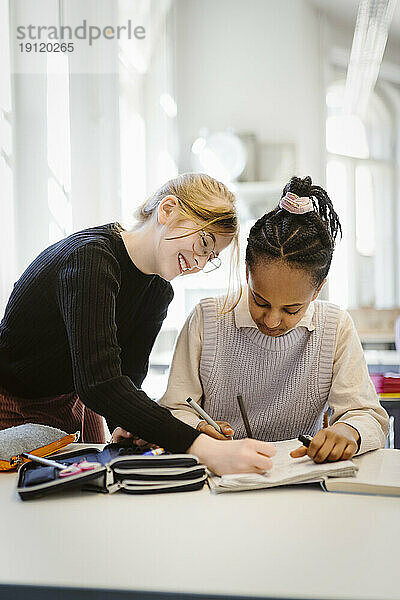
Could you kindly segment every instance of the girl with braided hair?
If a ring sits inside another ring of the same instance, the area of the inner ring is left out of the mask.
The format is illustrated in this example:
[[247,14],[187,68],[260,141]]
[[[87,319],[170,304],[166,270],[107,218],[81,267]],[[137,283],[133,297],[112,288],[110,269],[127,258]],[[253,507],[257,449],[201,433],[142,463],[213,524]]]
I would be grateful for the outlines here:
[[[285,187],[278,207],[259,218],[250,231],[246,253],[246,288],[239,302],[231,311],[223,313],[223,298],[204,298],[189,316],[177,342],[167,390],[160,402],[177,417],[203,432],[218,439],[246,436],[236,399],[239,394],[243,396],[254,437],[260,440],[277,441],[307,434],[313,437],[309,447],[302,446],[291,453],[294,458],[307,455],[316,462],[343,460],[384,445],[388,426],[388,416],[380,404],[368,372],[361,345],[350,315],[332,303],[316,300],[327,278],[337,237],[341,230],[339,219],[325,190],[313,184],[310,177],[301,178],[293,177]],[[224,436],[200,419],[185,402],[187,395],[199,402],[214,420],[218,420]],[[323,414],[329,406],[331,415],[329,426],[323,428]]]

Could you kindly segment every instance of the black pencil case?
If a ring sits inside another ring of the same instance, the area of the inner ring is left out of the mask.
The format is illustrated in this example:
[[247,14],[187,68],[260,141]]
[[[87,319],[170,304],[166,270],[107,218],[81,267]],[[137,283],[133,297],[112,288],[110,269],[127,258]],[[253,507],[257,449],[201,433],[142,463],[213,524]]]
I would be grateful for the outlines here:
[[144,456],[139,448],[132,447],[128,448],[113,443],[101,450],[94,448],[88,448],[67,453],[58,454],[51,459],[68,466],[85,460],[99,464],[92,470],[77,473],[63,478],[59,476],[60,470],[55,467],[46,466],[33,462],[24,463],[18,473],[17,492],[22,500],[28,500],[54,493],[78,489],[111,494],[119,491],[132,494],[141,494],[192,491],[202,488],[207,477],[205,466],[200,464],[196,456],[188,454],[165,454],[157,456]]

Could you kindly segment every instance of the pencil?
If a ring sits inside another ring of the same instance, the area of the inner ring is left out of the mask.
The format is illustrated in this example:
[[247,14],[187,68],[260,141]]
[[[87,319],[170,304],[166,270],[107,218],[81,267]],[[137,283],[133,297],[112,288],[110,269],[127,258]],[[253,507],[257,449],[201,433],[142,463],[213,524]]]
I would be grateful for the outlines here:
[[198,404],[189,397],[186,401],[203,419],[213,427],[220,433],[224,435],[220,427]]
[[243,401],[242,395],[238,395],[237,398],[240,410],[248,438],[253,438],[253,437],[250,425],[246,411]]

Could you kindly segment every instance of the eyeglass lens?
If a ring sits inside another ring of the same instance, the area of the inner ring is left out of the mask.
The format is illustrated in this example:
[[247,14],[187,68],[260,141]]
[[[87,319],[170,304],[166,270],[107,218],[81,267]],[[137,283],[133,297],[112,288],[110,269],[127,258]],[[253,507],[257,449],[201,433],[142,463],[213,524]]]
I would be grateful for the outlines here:
[[197,256],[210,256],[215,248],[215,241],[210,235],[199,233],[199,235],[196,239],[193,246],[193,250]]

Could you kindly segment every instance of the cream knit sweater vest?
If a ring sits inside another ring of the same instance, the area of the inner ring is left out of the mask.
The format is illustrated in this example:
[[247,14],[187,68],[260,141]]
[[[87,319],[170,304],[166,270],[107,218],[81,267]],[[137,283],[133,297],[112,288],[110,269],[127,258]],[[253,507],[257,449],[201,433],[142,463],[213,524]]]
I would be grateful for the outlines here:
[[222,298],[206,298],[201,301],[204,322],[200,374],[203,387],[203,407],[216,420],[227,420],[235,431],[235,438],[244,438],[246,434],[236,398],[238,394],[242,394],[254,438],[275,441],[297,437],[300,433],[314,435],[322,426],[322,416],[326,406],[331,383],[336,331],[339,309],[336,305],[315,300],[314,331],[310,332],[304,327],[299,327],[280,337],[271,337],[263,334],[256,328],[236,328],[233,312],[218,317],[224,303]]

